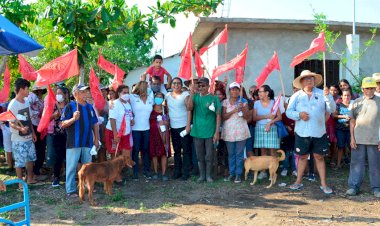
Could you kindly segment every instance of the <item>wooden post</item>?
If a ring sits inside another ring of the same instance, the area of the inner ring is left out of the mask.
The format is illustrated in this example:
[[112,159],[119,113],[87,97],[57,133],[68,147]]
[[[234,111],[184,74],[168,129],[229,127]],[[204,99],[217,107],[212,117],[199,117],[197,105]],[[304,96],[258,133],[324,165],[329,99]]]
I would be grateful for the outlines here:
[[285,98],[285,90],[284,86],[283,77],[281,72],[279,69],[280,79],[282,90],[282,94]]
[[324,76],[323,74],[324,78],[324,89],[326,86],[326,65],[325,52],[323,52],[323,66]]

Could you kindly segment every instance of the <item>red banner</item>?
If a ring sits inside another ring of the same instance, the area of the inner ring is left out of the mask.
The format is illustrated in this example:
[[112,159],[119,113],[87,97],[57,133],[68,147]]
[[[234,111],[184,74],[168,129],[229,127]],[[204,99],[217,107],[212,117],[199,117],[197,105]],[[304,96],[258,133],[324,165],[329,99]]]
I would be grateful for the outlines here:
[[194,56],[195,60],[194,60],[196,72],[197,72],[198,78],[201,78],[203,75],[204,70],[203,72],[203,70],[204,64],[200,56],[197,51],[193,51],[195,52]]
[[77,57],[77,48],[57,58],[46,64],[36,72],[37,76],[36,84],[39,86],[43,86],[56,83],[62,81],[79,74],[79,67]]
[[42,132],[47,129],[49,124],[51,120],[50,120],[54,110],[54,107],[56,103],[56,99],[55,95],[50,86],[49,84],[48,87],[48,93],[44,103],[44,107],[41,119],[39,124],[37,128],[37,131],[41,133]]
[[[246,63],[246,59],[248,50],[248,46],[246,43],[246,46],[244,50],[236,57],[230,61],[224,64],[219,66],[213,70],[213,73],[212,78],[216,79],[218,77],[222,74],[228,71],[233,69],[240,68],[238,74],[240,77],[244,76],[240,73],[244,72],[243,68],[244,70]],[[239,78],[239,80],[243,81],[243,78]]]
[[214,40],[214,41],[210,43],[207,47],[204,47],[200,49],[200,55],[202,55],[210,48],[217,45],[222,44],[226,44],[228,41],[228,33],[227,24],[226,24],[224,29]]
[[4,103],[8,101],[9,96],[10,92],[10,72],[8,66],[7,64],[4,73],[4,78],[3,87],[1,91],[0,92],[0,103]]
[[101,53],[102,52],[99,52],[98,65],[101,68],[107,72],[115,76],[117,75],[124,78],[125,72],[120,68],[116,65],[105,59]]
[[92,67],[90,69],[90,75],[89,79],[90,91],[92,98],[93,98],[95,107],[99,110],[104,110],[105,102],[104,98],[99,87],[100,82],[95,73]]
[[325,36],[324,32],[320,32],[322,33],[319,33],[318,37],[313,40],[308,50],[305,51],[301,53],[294,57],[292,63],[291,61],[290,67],[293,67],[297,65],[303,61],[303,60],[316,53],[317,52],[321,51],[324,52],[325,50]]
[[280,71],[280,67],[278,59],[278,56],[276,52],[275,51],[272,57],[268,62],[267,64],[262,71],[258,77],[256,78],[257,88],[261,87],[264,83],[268,77],[271,72],[276,69],[276,70]]
[[0,114],[0,121],[8,121],[15,120],[16,118],[12,112],[8,110],[9,111],[4,112]]
[[18,55],[19,63],[19,71],[24,79],[31,81],[35,81],[37,79],[37,75],[35,70],[32,65],[29,64],[24,57],[20,54]]
[[178,73],[178,77],[185,78],[183,79],[190,80],[192,77],[192,62],[191,64],[192,58],[192,37],[191,32],[186,42],[185,46],[181,54],[181,61],[180,68]]

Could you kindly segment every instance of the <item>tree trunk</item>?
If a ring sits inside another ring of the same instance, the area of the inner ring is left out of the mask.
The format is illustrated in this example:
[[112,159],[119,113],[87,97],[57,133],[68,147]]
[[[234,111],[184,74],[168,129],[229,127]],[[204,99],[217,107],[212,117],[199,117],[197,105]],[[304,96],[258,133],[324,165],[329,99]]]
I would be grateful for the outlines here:
[[6,66],[9,60],[9,56],[3,56],[2,59],[2,61],[0,65],[0,76],[3,72],[4,73]]
[[84,86],[84,79],[85,73],[85,69],[83,64],[81,64],[80,67],[79,82],[79,84],[83,84]]

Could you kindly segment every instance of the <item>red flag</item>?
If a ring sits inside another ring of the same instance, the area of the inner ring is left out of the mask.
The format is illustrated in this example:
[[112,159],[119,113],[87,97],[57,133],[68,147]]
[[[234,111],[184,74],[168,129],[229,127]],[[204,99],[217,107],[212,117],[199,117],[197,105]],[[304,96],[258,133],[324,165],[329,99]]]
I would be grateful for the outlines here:
[[8,121],[15,120],[16,118],[14,114],[10,111],[9,110],[0,114],[0,121]]
[[210,48],[216,45],[222,44],[226,44],[228,41],[228,35],[227,24],[226,24],[224,29],[214,40],[214,41],[210,43],[207,47],[204,47],[200,49],[200,55],[202,55]]
[[117,75],[121,77],[124,77],[125,73],[122,69],[116,66],[116,65],[105,59],[101,53],[102,52],[99,52],[98,65],[101,68],[107,72],[115,76]]
[[194,62],[195,64],[195,68],[198,75],[198,78],[201,78],[203,75],[203,68],[204,64],[197,51],[195,51],[194,58],[195,58]]
[[281,101],[282,94],[280,93],[277,98],[275,102],[274,103],[274,104],[271,109],[271,113],[272,115],[276,115],[280,105]]
[[215,78],[211,78],[211,82],[210,86],[209,91],[211,94],[214,94],[215,90],[215,84],[216,86],[215,82]]
[[77,48],[53,60],[46,64],[36,72],[37,74],[37,78],[36,82],[38,86],[43,86],[63,81],[69,78],[79,74],[79,67],[77,57]]
[[105,101],[103,96],[99,87],[99,79],[97,78],[95,73],[92,67],[90,69],[90,76],[89,81],[90,87],[90,91],[92,98],[93,98],[95,107],[99,110],[103,110],[105,105]]
[[186,42],[185,46],[181,54],[181,61],[180,68],[178,73],[178,77],[185,78],[183,79],[190,80],[192,77],[192,63],[191,65],[192,57],[192,37],[191,32]]
[[316,38],[312,41],[310,46],[309,49],[301,53],[294,57],[292,62],[291,62],[290,66],[293,67],[297,65],[303,61],[303,60],[316,53],[317,52],[321,51],[324,52],[325,50],[325,36],[324,32],[320,32],[322,33],[319,33],[318,37]]
[[48,94],[44,103],[44,107],[40,122],[37,128],[37,131],[41,133],[46,129],[47,129],[49,124],[51,120],[50,119],[53,113],[55,104],[56,104],[56,99],[55,95],[50,86],[49,84],[48,86]]
[[125,135],[124,134],[126,130],[126,114],[124,114],[123,119],[121,123],[121,125],[117,135],[117,137],[121,137]]
[[10,72],[8,66],[7,64],[4,73],[4,78],[3,87],[1,91],[0,92],[0,103],[3,103],[7,101],[9,97],[10,91]]
[[257,86],[258,88],[262,86],[268,77],[271,72],[275,69],[279,71],[280,71],[280,67],[278,59],[278,56],[276,52],[275,51],[272,57],[268,62],[266,66],[264,68],[260,74],[256,79]]
[[24,79],[31,81],[35,81],[37,79],[37,75],[35,70],[32,65],[29,64],[24,57],[20,54],[18,55],[19,63],[19,71]]
[[241,76],[241,72],[245,70],[242,69],[244,68],[246,64],[246,59],[248,50],[248,46],[246,43],[246,46],[244,50],[236,57],[230,61],[224,64],[219,66],[213,70],[213,73],[212,78],[216,79],[218,77],[225,72],[226,72],[233,69],[240,68],[238,73],[240,73],[239,76]]

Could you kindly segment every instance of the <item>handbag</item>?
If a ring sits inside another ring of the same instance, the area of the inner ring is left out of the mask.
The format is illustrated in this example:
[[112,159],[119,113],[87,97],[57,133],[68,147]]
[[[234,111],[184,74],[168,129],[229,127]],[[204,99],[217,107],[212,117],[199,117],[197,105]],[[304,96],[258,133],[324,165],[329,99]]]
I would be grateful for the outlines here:
[[277,130],[278,136],[279,138],[283,138],[289,135],[289,134],[283,122],[282,121],[279,121],[275,122],[276,127],[277,125]]

